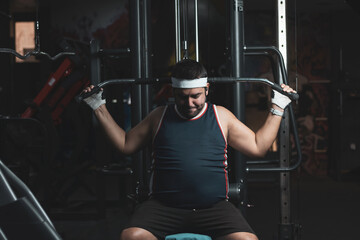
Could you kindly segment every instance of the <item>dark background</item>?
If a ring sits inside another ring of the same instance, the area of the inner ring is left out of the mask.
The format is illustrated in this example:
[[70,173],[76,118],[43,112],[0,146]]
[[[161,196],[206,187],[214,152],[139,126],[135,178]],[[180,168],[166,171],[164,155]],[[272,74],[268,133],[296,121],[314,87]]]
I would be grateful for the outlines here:
[[[359,139],[360,104],[359,40],[360,6],[356,1],[328,0],[287,0],[288,68],[290,85],[298,90],[301,99],[294,105],[304,157],[301,167],[292,174],[294,222],[302,223],[304,239],[357,239],[355,229],[359,221],[353,214],[358,213],[359,189],[360,144]],[[123,169],[130,165],[130,158],[118,154],[106,140],[101,164],[95,161],[96,138],[100,135],[93,129],[94,123],[90,109],[72,100],[65,107],[61,115],[55,120],[52,115],[58,105],[50,106],[52,91],[37,109],[31,121],[21,120],[21,116],[44,86],[50,75],[59,68],[64,58],[53,61],[40,56],[36,62],[16,63],[13,55],[0,52],[0,114],[1,118],[0,139],[0,157],[34,192],[58,227],[65,239],[90,239],[86,234],[91,228],[98,234],[89,234],[98,239],[117,236],[123,227],[133,203],[125,197],[134,190],[133,182],[125,176],[110,176],[100,179],[97,166],[106,164]],[[3,0],[0,4],[0,48],[14,48],[14,21],[40,21],[41,50],[53,56],[64,50],[61,45],[64,40],[77,50],[82,62],[76,62],[75,69],[81,69],[89,64],[89,45],[91,40],[99,40],[101,49],[120,49],[130,47],[129,2],[124,0],[82,1],[68,1]],[[207,68],[210,76],[223,76],[226,62],[226,14],[224,1],[214,0],[209,1],[199,0],[199,22],[200,60]],[[279,210],[278,175],[249,175],[249,201],[256,206],[248,210],[248,220],[262,239],[276,239]],[[151,12],[152,71],[154,77],[168,76],[170,70],[175,61],[174,52],[173,1],[152,0]],[[245,1],[244,6],[245,28],[245,45],[250,46],[276,46],[276,2],[265,0]],[[262,86],[248,85],[246,89],[246,122],[254,131],[258,128],[267,112],[266,106],[266,91]],[[126,129],[130,127],[129,85],[125,88],[113,87],[107,91],[108,106],[116,121]],[[102,58],[102,80],[131,77],[131,63],[129,54]],[[259,58],[248,58],[246,62],[245,76],[272,78],[266,60]],[[211,90],[210,100],[220,105],[229,106],[228,88],[214,85]],[[98,218],[99,188],[105,193],[105,216]],[[159,86],[152,88],[154,99],[151,106],[162,104]]]

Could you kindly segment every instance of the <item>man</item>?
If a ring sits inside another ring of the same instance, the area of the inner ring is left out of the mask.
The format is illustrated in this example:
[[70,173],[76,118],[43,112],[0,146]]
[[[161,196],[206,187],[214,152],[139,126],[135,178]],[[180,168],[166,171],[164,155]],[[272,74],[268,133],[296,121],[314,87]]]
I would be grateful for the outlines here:
[[[132,154],[146,145],[151,144],[153,149],[153,162],[150,191],[150,199],[139,205],[131,219],[128,227],[124,229],[121,235],[121,239],[163,239],[167,235],[183,232],[198,233],[208,235],[215,239],[225,239],[254,240],[258,238],[241,214],[239,210],[228,201],[227,149],[228,145],[245,154],[252,157],[264,156],[275,139],[279,128],[284,108],[290,103],[290,99],[275,91],[271,110],[263,126],[255,133],[238,120],[230,111],[223,107],[206,102],[209,89],[206,70],[200,63],[187,59],[176,64],[172,73],[172,84],[175,104],[156,108],[142,121],[138,125],[126,132],[118,126],[106,109],[105,100],[101,100],[101,92],[83,100],[92,107],[98,120],[110,139],[123,154]],[[288,86],[282,85],[284,91],[295,92]],[[91,91],[92,87],[85,88],[84,92]]]

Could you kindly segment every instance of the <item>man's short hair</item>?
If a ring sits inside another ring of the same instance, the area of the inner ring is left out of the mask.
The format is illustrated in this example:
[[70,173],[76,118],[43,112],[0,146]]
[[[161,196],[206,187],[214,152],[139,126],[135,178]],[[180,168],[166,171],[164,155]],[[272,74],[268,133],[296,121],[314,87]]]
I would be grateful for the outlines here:
[[172,77],[180,79],[191,79],[202,78],[207,77],[207,72],[204,66],[200,63],[194,60],[190,59],[186,59],[179,61],[173,68],[172,73]]

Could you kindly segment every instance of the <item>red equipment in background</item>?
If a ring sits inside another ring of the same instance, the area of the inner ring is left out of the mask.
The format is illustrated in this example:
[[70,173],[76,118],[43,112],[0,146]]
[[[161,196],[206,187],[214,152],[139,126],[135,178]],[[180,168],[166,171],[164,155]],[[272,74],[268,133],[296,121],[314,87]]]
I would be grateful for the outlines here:
[[[80,90],[85,87],[90,83],[83,69],[76,70],[74,64],[69,58],[65,58],[61,64],[56,71],[49,76],[48,80],[36,97],[34,99],[31,105],[22,113],[21,118],[32,118],[36,114],[40,107],[44,104],[51,110],[51,116],[55,124],[59,124],[61,121],[60,117],[63,111],[66,107]],[[58,87],[56,86],[61,85]]]

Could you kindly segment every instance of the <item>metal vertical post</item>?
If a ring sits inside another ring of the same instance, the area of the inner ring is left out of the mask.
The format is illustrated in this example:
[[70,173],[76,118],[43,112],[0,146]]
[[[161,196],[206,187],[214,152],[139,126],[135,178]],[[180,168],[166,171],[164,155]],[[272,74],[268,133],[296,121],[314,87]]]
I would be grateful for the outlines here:
[[[230,19],[229,26],[230,24],[231,64],[231,73],[230,73],[232,77],[242,77],[244,72],[244,33],[243,4],[243,0],[231,0],[229,6]],[[244,185],[244,193],[245,199],[239,207],[241,207],[243,212],[245,211],[244,205],[245,207],[247,204],[246,195],[246,160],[244,155],[237,151],[234,151],[232,158],[235,166],[235,179],[237,183]],[[244,87],[241,83],[237,83],[233,85],[233,113],[240,121],[244,122],[245,118],[245,109]]]
[[277,0],[277,10],[278,8],[277,15],[277,25],[278,29],[277,33],[278,33],[277,39],[278,37],[278,48],[281,53],[282,54],[285,65],[287,65],[287,33],[286,14],[286,0]]
[[[93,39],[93,40],[90,41],[90,51],[91,55],[90,64],[90,79],[91,85],[93,85],[95,86],[99,84],[101,80],[101,62],[99,57],[98,54],[100,50],[100,44],[98,40]],[[94,114],[93,113],[92,120],[93,126],[97,126],[99,124],[98,123]]]
[[181,0],[182,2],[181,7],[182,7],[181,11],[182,23],[182,42],[181,46],[182,54],[182,58],[185,59],[189,58],[188,45],[188,35],[189,37],[188,30],[188,0]]
[[[131,27],[130,31],[131,35],[131,54],[132,64],[132,74],[135,79],[142,78],[141,53],[141,25],[140,18],[140,0],[129,0],[130,8],[130,21]],[[135,84],[132,87],[131,97],[132,101],[131,108],[131,118],[132,128],[142,120],[142,102],[141,85]],[[132,158],[135,177],[136,184],[139,188],[143,186],[143,180],[142,175],[144,171],[143,164],[141,160],[142,153],[141,151],[132,155]]]
[[[135,79],[150,78],[151,76],[151,61],[150,28],[149,28],[151,21],[149,21],[150,15],[150,0],[136,0],[130,1],[131,17],[131,24],[132,74]],[[136,84],[132,86],[132,98],[131,113],[132,127],[138,124],[150,111],[151,102],[150,87],[147,85]],[[147,177],[146,166],[149,162],[150,153],[148,148],[133,155],[133,166],[135,169],[135,178],[137,181],[136,185],[138,186],[138,194],[142,195],[147,184],[146,181]]]
[[[236,0],[234,1],[230,1],[234,4],[230,4],[230,24],[231,58],[231,73],[230,73],[232,77],[243,77],[244,67],[244,31],[243,8],[243,0]],[[244,112],[244,89],[242,83],[236,83],[234,86],[234,93],[233,110],[235,115],[242,121],[245,119]]]
[[[142,44],[141,42],[142,38],[141,32],[140,11],[140,0],[134,0],[130,2],[130,7],[131,11],[130,15],[131,19],[130,21],[131,25],[131,50],[132,56],[131,54],[132,64],[132,74],[135,79],[142,78],[142,66],[141,62],[142,58],[141,54]],[[142,116],[141,95],[141,86],[136,84],[132,86],[132,125],[134,126],[141,121]]]
[[[101,64],[100,59],[98,56],[98,54],[100,50],[100,45],[99,41],[94,39],[95,40],[91,40],[90,45],[90,51],[91,55],[90,64],[90,79],[91,85],[93,85],[95,86],[99,84],[101,80]],[[99,124],[98,123],[94,114],[93,113],[92,120],[93,126],[97,126]]]
[[[150,38],[151,34],[150,25],[151,21],[150,20],[151,0],[142,0],[140,7],[141,7],[140,12],[141,12],[140,16],[141,20],[141,42],[142,42],[140,54],[141,56],[141,65],[142,67],[141,72],[143,77],[148,78],[152,77],[151,67],[152,69],[151,62],[151,43]],[[143,105],[142,114],[142,118],[145,118],[151,110],[151,102],[150,89],[149,85],[142,85]]]
[[181,59],[181,44],[180,46],[181,40],[180,21],[180,0],[174,0],[175,19],[175,52],[176,62],[179,62]]
[[[187,27],[187,6],[188,2],[187,0],[183,0],[183,8],[181,8],[180,0],[175,0],[174,2],[175,20],[175,57],[176,62],[179,62],[182,58],[181,32],[181,12],[182,10],[184,14],[183,16],[184,24],[183,22],[184,28],[183,35],[184,39],[183,43],[184,55],[186,57],[187,52],[189,44],[188,37],[189,36],[186,31]],[[198,1],[194,0],[194,25],[195,29],[194,33],[195,37],[195,60],[199,62],[199,55],[198,22]]]
[[[279,240],[288,239],[293,239],[293,227],[291,223],[290,206],[290,172],[280,172],[280,213],[279,236]],[[286,0],[277,0],[277,10],[278,44],[278,48],[282,55],[284,60],[285,67],[287,70],[287,37],[286,14]],[[289,114],[289,112],[286,110],[280,126],[280,133],[279,137],[280,145],[280,167],[290,167],[290,150],[291,152],[290,143]],[[283,80],[280,74],[280,82],[278,83],[283,83]]]
[[[142,0],[140,7],[141,31],[141,38],[142,46],[140,53],[142,57],[142,62],[141,66],[142,66],[141,72],[143,77],[148,78],[148,79],[152,77],[151,54],[151,43],[150,39],[151,33],[151,15],[150,17],[151,9],[151,0]],[[141,85],[142,100],[142,120],[148,115],[151,110],[152,101],[151,92],[151,87],[148,85]],[[149,148],[145,148],[142,153],[142,161],[144,165],[143,169],[143,173],[144,185],[148,186],[148,181],[150,174],[149,170],[151,163],[150,155],[151,157],[151,152]]]
[[198,37],[198,1],[196,0],[194,0],[194,7],[195,29],[195,52],[196,50],[195,55],[196,61],[199,61],[199,45],[198,40],[199,42]]
[[[91,68],[90,79],[91,84],[95,86],[101,82],[101,62],[100,58],[98,54],[100,50],[100,41],[93,39],[95,40],[91,40],[90,45],[91,58],[90,63]],[[94,137],[95,145],[95,163],[97,168],[101,168],[104,162],[104,154],[106,147],[103,140],[103,132],[100,130],[99,125],[94,113],[92,115],[92,126],[94,127],[94,131],[95,139]],[[105,216],[104,181],[104,177],[97,173],[96,178],[96,185],[98,197],[98,203],[97,207],[99,217],[103,217]]]

